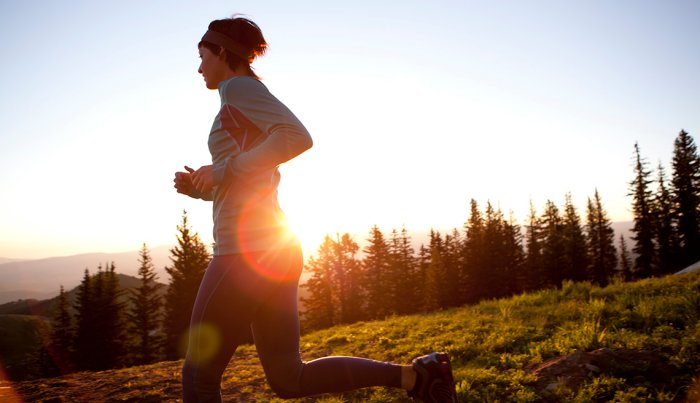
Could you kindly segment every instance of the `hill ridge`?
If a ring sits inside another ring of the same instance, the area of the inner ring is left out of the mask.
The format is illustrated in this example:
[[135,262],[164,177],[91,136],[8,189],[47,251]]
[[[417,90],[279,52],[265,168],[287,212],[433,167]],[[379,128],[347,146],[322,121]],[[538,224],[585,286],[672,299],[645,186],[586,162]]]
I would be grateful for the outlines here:
[[[92,273],[97,270],[98,265],[115,262],[117,272],[125,275],[136,276],[138,271],[139,263],[139,250],[114,253],[89,253],[32,260],[24,260],[0,264],[0,278],[4,279],[0,285],[0,304],[21,299],[46,299],[59,294],[59,286],[63,285],[65,289],[71,289],[79,284],[86,269]],[[160,281],[165,281],[168,277],[164,267],[170,264],[169,251],[172,246],[164,245],[148,249]]]

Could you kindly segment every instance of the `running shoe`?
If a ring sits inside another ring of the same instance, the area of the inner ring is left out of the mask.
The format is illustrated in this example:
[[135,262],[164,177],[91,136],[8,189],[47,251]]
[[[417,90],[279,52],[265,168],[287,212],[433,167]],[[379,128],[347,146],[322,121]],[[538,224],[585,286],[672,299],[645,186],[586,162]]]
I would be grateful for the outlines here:
[[450,361],[448,355],[443,352],[436,352],[413,359],[412,365],[417,374],[416,384],[413,389],[407,395],[418,401],[428,403],[457,403],[456,394]]

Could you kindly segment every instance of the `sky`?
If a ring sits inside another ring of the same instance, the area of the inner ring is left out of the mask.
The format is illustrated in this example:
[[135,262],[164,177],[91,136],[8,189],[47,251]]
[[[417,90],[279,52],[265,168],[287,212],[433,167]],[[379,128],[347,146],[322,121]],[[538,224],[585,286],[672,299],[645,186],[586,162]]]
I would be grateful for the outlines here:
[[119,252],[172,244],[185,209],[191,226],[207,243],[212,242],[211,205],[176,193],[172,186],[173,173],[186,164],[195,168],[210,163],[206,140],[219,104],[218,92],[207,90],[198,72],[197,44],[210,21],[240,13],[259,24],[270,46],[268,54],[253,64],[266,86],[299,117],[313,136],[315,147],[281,167],[280,203],[307,250],[315,250],[326,234],[349,232],[364,237],[375,224],[385,232],[404,227],[410,232],[461,228],[468,217],[470,200],[491,204],[524,225],[531,203],[541,212],[548,199],[561,207],[568,192],[584,218],[586,201],[598,190],[611,221],[632,220],[628,192],[635,142],[652,169],[661,163],[669,174],[674,140],[682,128],[697,140],[700,130],[700,1],[610,1],[410,1],[198,1],[172,0],[101,2],[88,1],[0,0],[0,257],[28,259],[96,252]]

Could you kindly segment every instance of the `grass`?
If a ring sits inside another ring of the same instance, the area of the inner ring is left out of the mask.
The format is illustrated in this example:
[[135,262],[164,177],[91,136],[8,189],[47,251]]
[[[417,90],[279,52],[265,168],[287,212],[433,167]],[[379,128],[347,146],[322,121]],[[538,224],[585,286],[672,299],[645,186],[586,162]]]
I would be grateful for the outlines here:
[[[537,402],[545,398],[558,401],[680,401],[700,398],[697,380],[700,355],[700,272],[630,283],[614,283],[604,289],[587,283],[565,283],[560,290],[546,290],[429,314],[397,317],[381,321],[365,322],[318,331],[302,337],[301,348],[304,359],[308,360],[328,355],[351,355],[402,363],[408,363],[413,357],[437,350],[447,351],[452,358],[459,400],[463,402]],[[0,383],[0,401],[13,390],[27,401],[178,401],[180,392],[180,362],[167,362],[148,366],[94,373],[74,374],[59,378],[17,383],[11,389]],[[534,376],[527,371],[528,366],[577,351],[591,351],[599,348],[648,350],[658,353],[678,370],[672,384],[660,386],[605,374],[588,380],[576,391],[563,387],[546,392],[536,389]],[[244,346],[239,350],[226,371],[222,385],[225,399],[243,401],[280,402],[268,387],[253,346]],[[407,402],[404,392],[381,388],[373,388],[344,394],[295,400],[299,402]]]

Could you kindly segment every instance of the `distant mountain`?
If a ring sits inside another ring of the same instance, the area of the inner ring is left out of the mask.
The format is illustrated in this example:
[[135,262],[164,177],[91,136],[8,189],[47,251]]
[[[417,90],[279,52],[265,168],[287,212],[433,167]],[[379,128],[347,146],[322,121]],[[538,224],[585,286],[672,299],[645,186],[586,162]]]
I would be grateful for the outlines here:
[[[0,315],[26,315],[51,317],[58,304],[58,296],[54,296],[53,298],[41,300],[33,299],[23,299],[5,303],[0,305]],[[139,278],[117,273],[120,289],[127,290],[137,288],[142,284]],[[71,289],[65,289],[69,306],[72,307],[78,289],[77,286]],[[159,293],[164,296],[167,287],[161,280],[157,285]],[[122,297],[126,302],[129,295],[129,291],[126,291]]]
[[[11,290],[9,291],[0,291],[0,304],[4,303],[8,301],[27,300],[40,300],[50,298],[58,294],[58,291],[43,292],[39,292],[32,290]],[[0,289],[3,287],[0,285]]]
[[632,230],[634,223],[633,221],[625,221],[623,222],[613,222],[612,227],[615,232],[615,246],[618,247],[619,245],[619,237],[622,233],[626,239],[628,247],[631,248],[630,240],[632,235],[633,235]]
[[[21,299],[45,299],[58,295],[61,284],[67,291],[79,285],[86,268],[92,273],[96,272],[99,265],[105,266],[109,263],[114,262],[117,273],[133,276],[137,275],[139,264],[139,250],[120,253],[96,253],[31,260],[13,261],[0,264],[0,304]],[[165,266],[170,265],[170,246],[161,246],[150,249],[150,254],[157,273],[159,282],[165,283],[169,282],[169,276],[165,271]]]
[[20,259],[8,258],[0,257],[0,264],[8,263],[17,262],[25,260],[26,259]]

